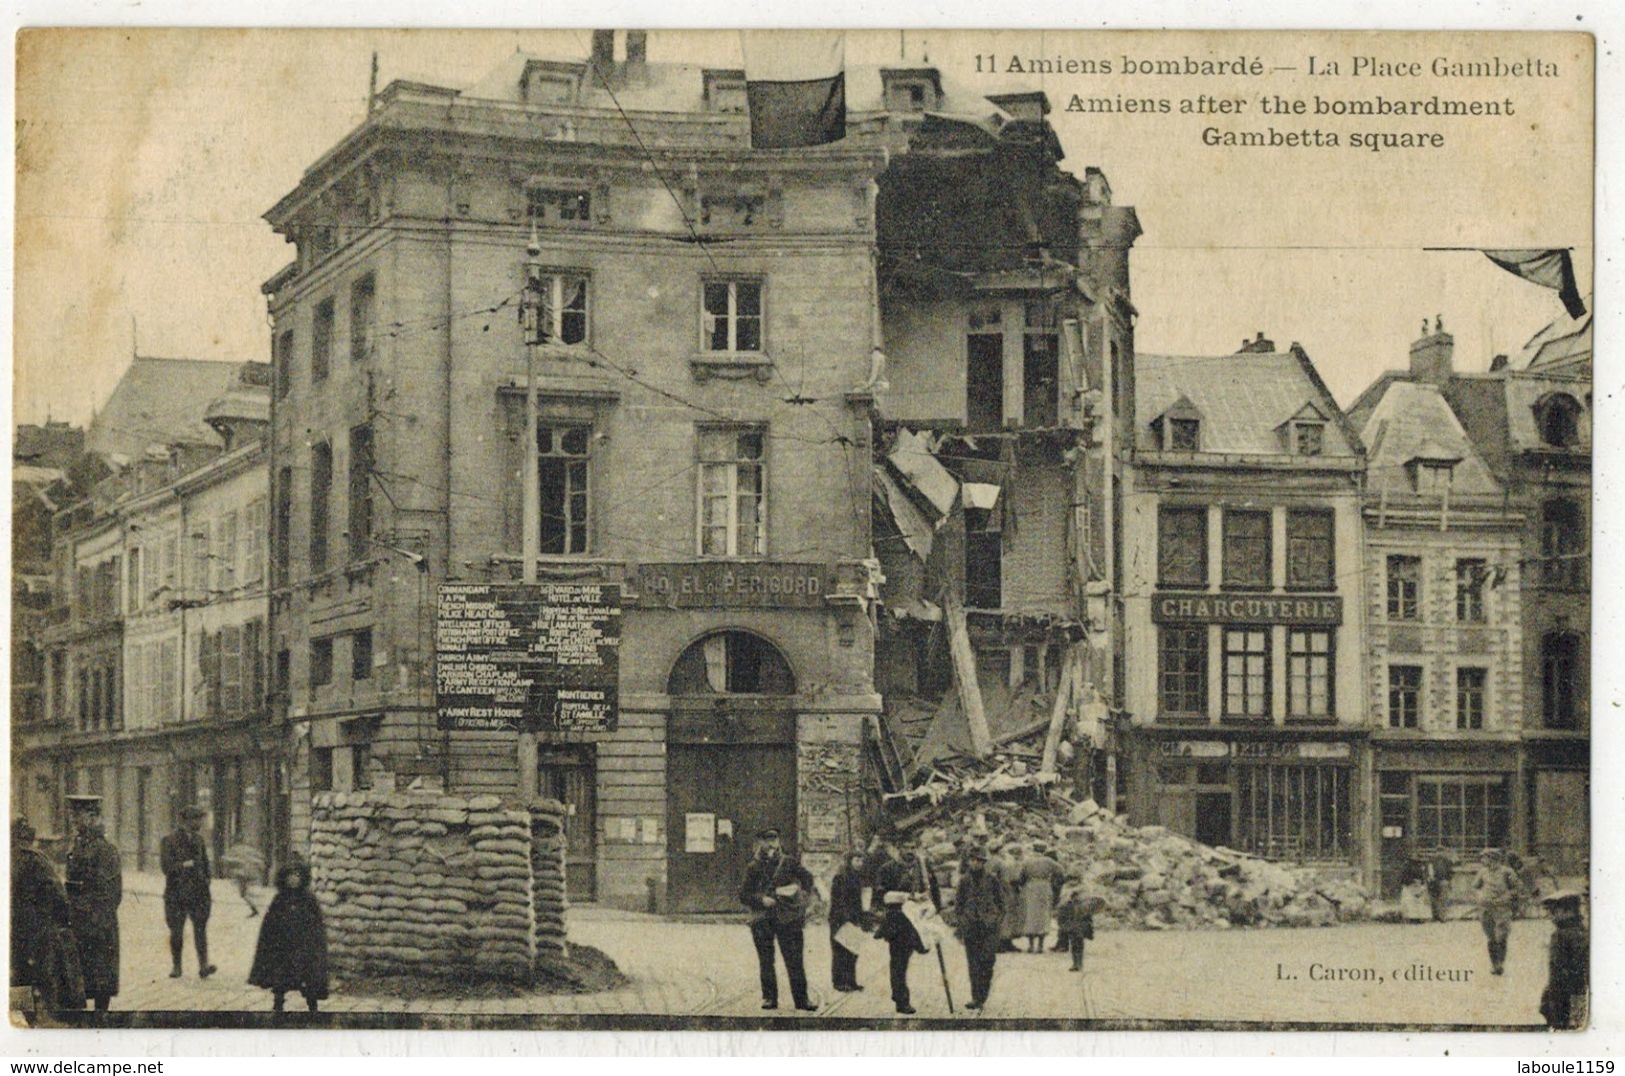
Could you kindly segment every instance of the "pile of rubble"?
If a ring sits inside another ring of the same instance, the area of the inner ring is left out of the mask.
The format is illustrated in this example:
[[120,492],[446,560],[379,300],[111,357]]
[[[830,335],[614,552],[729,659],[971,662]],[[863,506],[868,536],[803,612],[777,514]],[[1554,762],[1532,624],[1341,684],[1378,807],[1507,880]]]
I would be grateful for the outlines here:
[[1106,929],[1220,929],[1283,926],[1323,926],[1365,918],[1370,912],[1370,899],[1357,881],[1277,864],[1228,849],[1207,846],[1158,826],[1134,827],[1088,800],[1072,805],[1053,791],[1045,804],[991,802],[949,810],[914,832],[932,862],[957,860],[959,844],[968,837],[995,845],[1044,843],[1066,871],[1083,877],[1087,891],[1104,903],[1095,923]]

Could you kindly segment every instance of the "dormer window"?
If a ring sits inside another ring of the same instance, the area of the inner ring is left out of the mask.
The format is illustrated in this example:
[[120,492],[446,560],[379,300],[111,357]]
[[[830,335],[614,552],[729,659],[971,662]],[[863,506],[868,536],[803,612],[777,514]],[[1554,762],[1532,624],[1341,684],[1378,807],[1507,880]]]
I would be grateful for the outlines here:
[[933,68],[912,69],[882,69],[881,74],[884,90],[884,101],[886,109],[893,112],[918,112],[934,111],[940,107],[941,95],[940,74]]
[[1200,426],[1199,420],[1192,418],[1169,419],[1167,449],[1174,451],[1183,451],[1194,452],[1198,450]]
[[1541,439],[1546,445],[1554,447],[1569,447],[1578,440],[1581,406],[1574,397],[1566,393],[1552,393],[1542,398],[1534,407],[1534,415]]
[[521,96],[524,104],[537,105],[574,104],[583,65],[533,60],[526,65],[521,82]]
[[1197,452],[1201,450],[1201,430],[1202,414],[1187,396],[1181,395],[1173,405],[1151,422],[1161,450],[1175,452]]
[[704,99],[707,110],[713,113],[736,114],[747,112],[747,99],[744,72],[737,70],[707,70],[703,72],[704,86]]
[[1293,431],[1294,454],[1301,456],[1318,456],[1322,454],[1324,446],[1324,424],[1315,422],[1296,422]]
[[1417,493],[1426,494],[1441,494],[1447,492],[1452,485],[1454,461],[1419,460],[1413,464],[1413,482]]

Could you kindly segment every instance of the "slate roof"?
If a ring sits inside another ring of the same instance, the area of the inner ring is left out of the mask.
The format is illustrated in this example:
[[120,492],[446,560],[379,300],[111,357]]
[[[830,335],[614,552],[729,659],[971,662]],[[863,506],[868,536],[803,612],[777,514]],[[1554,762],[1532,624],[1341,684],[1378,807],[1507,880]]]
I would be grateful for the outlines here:
[[1505,382],[1507,425],[1508,435],[1514,450],[1535,449],[1552,449],[1540,435],[1536,422],[1534,408],[1541,399],[1552,394],[1567,394],[1579,404],[1581,409],[1577,440],[1567,447],[1569,451],[1590,452],[1592,415],[1588,397],[1591,391],[1591,381],[1572,378],[1546,377],[1532,372],[1510,374]]
[[1373,493],[1406,494],[1414,492],[1405,464],[1414,458],[1458,460],[1451,478],[1452,495],[1498,497],[1501,487],[1436,385],[1397,379],[1388,383],[1368,415],[1360,434],[1369,451],[1367,477],[1368,487]]
[[221,445],[218,435],[203,421],[207,408],[237,382],[239,362],[186,359],[136,357],[89,426],[86,436],[86,450],[108,457],[117,454],[130,459],[141,458],[149,446],[179,444]]
[[1143,353],[1135,355],[1136,401],[1136,446],[1143,451],[1158,451],[1161,447],[1151,423],[1185,398],[1201,413],[1200,454],[1289,456],[1278,428],[1310,404],[1331,418],[1326,427],[1322,457],[1356,457],[1361,451],[1357,437],[1342,422],[1342,413],[1315,373],[1307,355],[1295,345],[1287,351],[1252,351],[1214,357],[1152,355]]
[[1576,320],[1564,315],[1542,328],[1509,363],[1510,369],[1531,372],[1572,375],[1590,377],[1592,367],[1593,325],[1592,315],[1589,311]]

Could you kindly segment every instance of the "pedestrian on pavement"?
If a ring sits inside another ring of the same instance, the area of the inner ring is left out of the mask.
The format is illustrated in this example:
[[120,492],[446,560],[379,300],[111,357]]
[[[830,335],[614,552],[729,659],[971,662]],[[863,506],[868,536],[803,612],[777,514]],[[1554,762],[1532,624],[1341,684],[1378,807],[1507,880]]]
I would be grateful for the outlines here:
[[1057,908],[1057,919],[1060,932],[1067,940],[1071,958],[1071,971],[1081,972],[1082,968],[1086,941],[1094,939],[1093,912],[1095,908],[1095,899],[1088,896],[1080,876],[1074,874],[1068,876],[1063,885]]
[[181,826],[163,839],[160,845],[160,864],[166,880],[163,901],[172,959],[171,979],[181,977],[184,930],[187,921],[191,920],[200,978],[207,978],[218,969],[208,960],[207,926],[212,904],[210,889],[211,874],[207,843],[200,830],[206,813],[196,805],[189,805],[181,810]]
[[1448,908],[1450,889],[1454,875],[1454,860],[1448,849],[1440,848],[1430,864],[1427,889],[1433,919],[1438,922],[1443,922]]
[[957,934],[965,947],[969,972],[971,999],[966,1008],[981,1010],[989,996],[1007,908],[1013,902],[1001,877],[989,867],[987,849],[980,845],[971,845],[963,855],[963,870],[956,889],[953,908]]
[[1579,1029],[1585,1027],[1588,996],[1588,971],[1589,959],[1588,936],[1583,917],[1583,894],[1574,890],[1562,890],[1549,895],[1543,901],[1554,923],[1549,945],[1548,980],[1541,997],[1539,1010],[1551,1029]]
[[831,943],[832,969],[832,983],[835,990],[842,992],[862,991],[856,975],[858,954],[840,943],[837,936],[843,926],[848,926],[861,931],[864,914],[863,891],[866,880],[864,869],[865,856],[862,849],[854,849],[832,879],[828,914]]
[[1018,877],[1019,893],[1019,936],[1026,937],[1029,953],[1041,953],[1050,928],[1057,886],[1063,872],[1058,862],[1049,856],[1047,847],[1042,844],[1035,844],[1030,855],[1023,857],[1021,871]]
[[241,841],[228,848],[224,860],[227,876],[235,882],[240,896],[249,909],[248,918],[253,918],[261,914],[252,896],[251,887],[259,883],[263,876],[265,867],[265,857],[249,842]]
[[248,980],[250,984],[272,990],[274,1012],[283,1012],[287,992],[296,990],[304,997],[308,1011],[318,1012],[318,1002],[328,996],[328,950],[323,915],[318,900],[310,889],[310,869],[302,858],[296,855],[279,869],[275,881],[277,891],[262,923]]
[[[1008,891],[1013,894],[1019,891],[1025,849],[1019,843],[1011,842],[1003,847],[1001,857],[994,863],[993,868]],[[1000,932],[999,952],[1019,952],[1015,940],[1022,935],[1023,918],[1021,904],[1011,899],[1006,908]]]
[[75,939],[70,928],[70,914],[66,893],[49,859],[35,847],[36,831],[26,819],[19,818],[12,823],[10,967],[10,986],[26,988],[32,997],[31,1018],[41,1013],[82,1007],[85,995]]
[[886,910],[875,936],[888,944],[891,994],[897,1014],[911,1015],[918,1011],[912,1006],[908,980],[908,967],[914,953],[924,954],[929,953],[917,929],[904,911],[907,898],[903,892],[893,891],[884,896]]
[[1407,857],[1400,875],[1400,910],[1404,921],[1418,923],[1427,921],[1431,914],[1427,891],[1428,867],[1418,856],[1412,855]]
[[756,853],[746,873],[738,898],[752,913],[750,928],[758,959],[764,1011],[778,1007],[778,986],[774,955],[775,940],[782,955],[795,1006],[800,1011],[811,1011],[816,1008],[809,1002],[803,961],[805,920],[809,895],[814,887],[811,875],[799,862],[783,852],[779,830],[770,828],[758,832]]
[[1498,850],[1490,849],[1482,854],[1483,867],[1475,884],[1482,928],[1486,936],[1493,975],[1503,975],[1513,913],[1522,885],[1516,874],[1506,864],[1503,854]]
[[71,796],[67,797],[74,828],[74,840],[68,854],[66,866],[66,890],[73,933],[78,944],[84,994],[77,1004],[81,1007],[87,1000],[93,1003],[96,1013],[105,1013],[119,990],[119,962],[120,936],[118,909],[122,899],[122,868],[118,851],[106,838],[102,829],[101,796]]

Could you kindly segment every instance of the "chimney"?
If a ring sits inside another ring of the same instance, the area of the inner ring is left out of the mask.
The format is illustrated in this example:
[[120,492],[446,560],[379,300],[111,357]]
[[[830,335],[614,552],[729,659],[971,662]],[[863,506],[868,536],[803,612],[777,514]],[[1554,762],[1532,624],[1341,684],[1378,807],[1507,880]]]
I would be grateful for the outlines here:
[[593,30],[591,41],[591,55],[590,62],[607,76],[613,70],[614,54],[614,30]]
[[1491,372],[1497,372],[1503,370],[1508,366],[1509,360],[1508,356],[1504,354],[1498,354],[1493,357],[1489,368]]
[[1251,341],[1244,340],[1237,353],[1273,353],[1275,349],[1274,342],[1265,337],[1261,330],[1256,333],[1256,338]]
[[1436,316],[1433,331],[1429,334],[1426,319],[1422,322],[1422,336],[1410,345],[1410,372],[1413,379],[1442,385],[1453,376],[1453,337],[1443,330],[1442,317]]
[[627,30],[626,35],[626,63],[630,66],[640,66],[646,64],[647,54],[647,30]]

